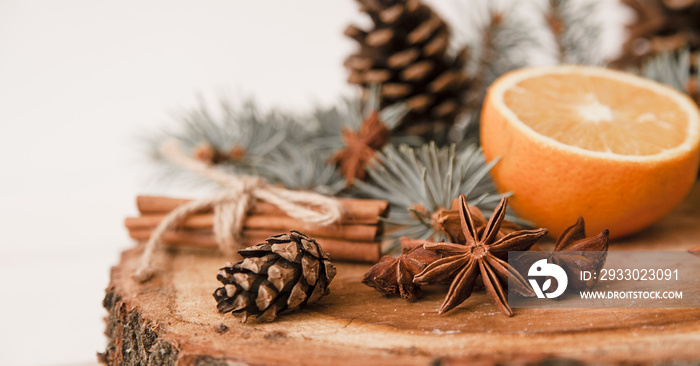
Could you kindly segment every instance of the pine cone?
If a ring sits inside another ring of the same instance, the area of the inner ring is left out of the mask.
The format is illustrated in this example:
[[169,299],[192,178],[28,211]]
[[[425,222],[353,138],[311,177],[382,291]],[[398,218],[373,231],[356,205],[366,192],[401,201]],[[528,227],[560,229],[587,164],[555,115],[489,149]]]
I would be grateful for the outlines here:
[[700,51],[700,0],[623,0],[621,1],[635,11],[637,17],[636,21],[628,27],[630,35],[629,40],[625,43],[622,56],[613,63],[618,66],[640,65],[646,57],[668,51],[675,51],[686,46],[693,51]]
[[337,271],[318,243],[314,240],[297,231],[292,231],[288,234],[281,234],[267,238],[266,242],[238,251],[244,259],[239,262],[226,264],[217,275],[217,279],[225,285],[217,289],[213,295],[217,302],[217,308],[220,313],[231,312],[243,322],[255,314],[260,321],[273,321],[278,313],[290,309],[296,309],[305,305],[314,303],[329,292],[328,286]]
[[354,39],[360,44],[360,50],[346,59],[345,65],[350,71],[348,82],[366,87],[373,83],[382,83],[382,107],[405,100],[411,111],[403,121],[402,128],[418,124],[437,123],[452,124],[459,113],[465,109],[465,100],[464,95],[469,85],[469,81],[463,70],[468,56],[465,48],[455,57],[448,57],[447,52],[450,34],[446,23],[430,8],[417,0],[358,0],[361,10],[370,16],[374,24],[374,30],[365,31],[353,25],[348,26],[345,31],[345,35]]

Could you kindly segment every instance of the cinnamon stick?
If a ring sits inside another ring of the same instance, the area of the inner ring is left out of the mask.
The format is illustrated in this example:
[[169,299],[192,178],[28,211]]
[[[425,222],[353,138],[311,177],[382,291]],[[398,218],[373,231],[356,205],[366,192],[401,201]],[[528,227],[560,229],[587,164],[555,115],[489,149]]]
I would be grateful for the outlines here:
[[[190,246],[213,249],[218,247],[216,240],[211,232],[193,231],[184,231],[178,230],[176,231],[169,231],[164,234],[163,239],[163,243],[176,246]],[[129,234],[132,239],[141,241],[145,241],[149,239],[152,233],[152,229],[135,229],[133,230],[129,230]]]
[[[388,202],[379,200],[351,199],[339,199],[344,209],[344,216],[340,224],[322,227],[309,225],[291,217],[277,207],[266,202],[255,202],[244,222],[243,238],[246,244],[251,245],[264,241],[267,237],[295,229],[315,238],[334,259],[344,260],[374,262],[378,261],[380,256],[380,242],[376,240],[381,235],[382,227],[379,218],[388,214]],[[166,216],[169,212],[192,200],[154,196],[137,196],[137,207],[142,217],[128,218],[124,222],[132,238],[139,240],[146,240],[150,238],[152,231]],[[210,210],[198,213],[187,218],[180,224],[178,229],[166,233],[163,240],[166,244],[193,246],[208,248],[218,248],[213,232],[214,214]]]
[[[380,235],[380,226],[375,225],[348,224],[324,226],[311,226],[288,216],[274,216],[252,215],[245,218],[244,229],[262,229],[282,231],[286,231],[292,229],[297,229],[303,231],[314,238],[315,236],[360,241],[372,241]],[[166,214],[146,214],[140,217],[136,217],[126,218],[124,224],[129,230],[138,229],[154,228],[162,221]],[[190,229],[212,229],[214,221],[214,215],[209,213],[204,213],[191,216],[185,219],[180,225],[180,227]]]
[[[314,238],[320,243],[324,250],[335,260],[357,261],[374,263],[378,261],[380,257],[380,242],[349,241],[323,237]],[[218,247],[216,240],[211,232],[203,231],[169,231],[164,236],[163,243],[174,246],[189,246],[214,249]],[[279,232],[264,230],[247,230],[244,235],[244,241],[247,246],[251,246],[265,241],[267,237],[278,234]],[[130,237],[136,240],[144,241],[149,239],[152,233],[151,229],[135,229],[129,231]]]
[[191,199],[183,199],[158,196],[137,196],[136,200],[137,208],[140,213],[166,213],[186,203],[191,202]]
[[[344,209],[345,214],[342,220],[343,223],[365,224],[376,223],[378,217],[386,216],[388,209],[388,202],[380,200],[358,199],[343,199],[339,199]],[[155,196],[138,196],[136,200],[138,211],[143,214],[160,214],[169,212],[181,205],[189,202],[192,200]],[[250,214],[255,215],[286,216],[283,210],[272,204],[265,202],[257,202],[251,210]]]
[[[332,238],[322,237],[313,237],[322,247],[324,251],[330,255],[332,260],[360,261],[365,262],[376,263],[379,259],[381,255],[380,250],[380,242],[368,241],[370,242],[341,240]],[[252,245],[263,242],[269,237],[273,235],[279,234],[279,232],[272,232],[264,230],[252,230],[245,233],[244,237],[247,245]]]

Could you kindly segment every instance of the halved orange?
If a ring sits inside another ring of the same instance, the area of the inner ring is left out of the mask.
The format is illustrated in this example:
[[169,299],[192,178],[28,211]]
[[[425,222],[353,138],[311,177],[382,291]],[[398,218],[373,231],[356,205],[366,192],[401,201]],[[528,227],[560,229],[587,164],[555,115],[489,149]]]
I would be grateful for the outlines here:
[[482,111],[481,140],[487,161],[502,157],[491,173],[499,190],[513,192],[511,206],[517,214],[539,226],[548,228],[553,236],[557,236],[580,216],[584,216],[589,232],[595,233],[608,228],[612,237],[626,236],[648,226],[670,212],[688,193],[696,179],[700,157],[700,111],[691,99],[670,87],[626,73],[602,68],[579,66],[550,66],[516,70],[500,77],[490,88]]

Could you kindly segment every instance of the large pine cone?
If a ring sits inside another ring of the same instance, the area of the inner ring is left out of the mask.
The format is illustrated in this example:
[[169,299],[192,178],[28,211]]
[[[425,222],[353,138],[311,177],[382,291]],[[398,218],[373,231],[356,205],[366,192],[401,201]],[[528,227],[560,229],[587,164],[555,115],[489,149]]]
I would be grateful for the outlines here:
[[455,57],[448,56],[447,51],[450,35],[446,23],[431,9],[417,0],[358,0],[362,10],[370,16],[374,24],[374,30],[365,31],[353,25],[346,28],[345,34],[360,43],[360,50],[346,59],[345,65],[350,71],[349,82],[367,87],[373,83],[381,83],[382,107],[398,102],[405,101],[411,111],[404,119],[402,126],[441,122],[450,125],[465,108],[465,100],[464,95],[470,83],[464,72],[467,55],[465,48]]
[[226,264],[217,275],[217,279],[225,285],[217,289],[213,295],[217,302],[218,311],[222,313],[231,312],[243,322],[255,314],[260,321],[273,321],[279,312],[290,309],[296,309],[306,304],[313,304],[329,292],[328,286],[337,271],[318,243],[314,240],[297,231],[292,231],[288,234],[281,234],[267,238],[266,242],[238,251],[244,259],[239,262]]
[[629,26],[629,38],[624,45],[623,53],[619,59],[613,63],[617,66],[625,66],[634,65],[638,66],[649,56],[668,51],[675,51],[683,47],[688,47],[693,51],[700,51],[700,0],[623,0],[621,1],[635,11],[636,17],[635,22]]

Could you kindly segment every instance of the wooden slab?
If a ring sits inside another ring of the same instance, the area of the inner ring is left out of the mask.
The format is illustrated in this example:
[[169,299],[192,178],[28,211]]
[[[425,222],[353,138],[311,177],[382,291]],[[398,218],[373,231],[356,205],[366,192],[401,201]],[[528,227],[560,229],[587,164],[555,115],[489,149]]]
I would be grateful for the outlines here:
[[[140,248],[124,251],[120,264],[112,269],[112,278],[104,304],[110,313],[107,321],[110,344],[102,359],[112,364],[136,364],[140,363],[196,365],[232,364],[379,365],[463,364],[468,361],[484,364],[539,363],[553,360],[573,359],[586,362],[654,364],[674,360],[700,362],[700,309],[515,309],[515,317],[509,318],[499,313],[483,292],[476,293],[462,305],[450,313],[439,315],[435,312],[444,297],[445,288],[425,287],[426,297],[418,302],[410,303],[398,298],[384,298],[372,289],[361,284],[360,279],[369,266],[338,263],[338,277],[331,283],[331,294],[303,312],[289,313],[270,324],[241,324],[229,314],[218,314],[212,294],[219,284],[215,276],[227,259],[211,251],[171,250],[158,252],[157,262],[162,270],[155,279],[143,285],[135,283],[130,276],[137,263]],[[651,228],[633,237],[612,243],[611,250],[686,250],[700,244],[700,185],[696,185],[687,201],[669,216]]]

